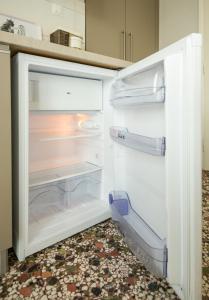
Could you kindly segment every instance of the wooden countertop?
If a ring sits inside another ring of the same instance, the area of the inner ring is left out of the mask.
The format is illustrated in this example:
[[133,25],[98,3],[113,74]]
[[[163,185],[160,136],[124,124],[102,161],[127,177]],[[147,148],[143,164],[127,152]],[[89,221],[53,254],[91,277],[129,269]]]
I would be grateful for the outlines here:
[[82,50],[72,48],[56,44],[43,40],[38,40],[31,38],[21,36],[6,32],[0,31],[0,43],[2,44],[9,45],[12,56],[18,52],[20,52],[47,57],[63,60],[74,62],[102,67],[113,69],[120,69],[129,66],[131,62],[94,53]]

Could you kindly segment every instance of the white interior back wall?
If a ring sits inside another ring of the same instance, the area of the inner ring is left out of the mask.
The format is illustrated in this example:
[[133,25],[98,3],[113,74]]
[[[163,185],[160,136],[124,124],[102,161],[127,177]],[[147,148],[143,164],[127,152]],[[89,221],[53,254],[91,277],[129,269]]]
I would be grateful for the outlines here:
[[58,29],[62,29],[81,36],[85,39],[85,4],[84,0],[0,0],[0,14],[5,14],[30,21],[41,25],[43,34],[43,39],[49,40],[49,35],[53,32]]

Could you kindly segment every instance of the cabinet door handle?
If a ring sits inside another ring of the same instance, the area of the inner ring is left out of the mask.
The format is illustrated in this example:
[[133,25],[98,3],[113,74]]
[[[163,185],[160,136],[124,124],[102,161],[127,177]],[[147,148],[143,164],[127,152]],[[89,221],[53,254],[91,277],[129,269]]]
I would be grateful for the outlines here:
[[124,30],[120,33],[122,34],[123,42],[123,59],[126,60],[126,34]]
[[130,31],[129,35],[130,41],[130,61],[133,61],[133,35]]

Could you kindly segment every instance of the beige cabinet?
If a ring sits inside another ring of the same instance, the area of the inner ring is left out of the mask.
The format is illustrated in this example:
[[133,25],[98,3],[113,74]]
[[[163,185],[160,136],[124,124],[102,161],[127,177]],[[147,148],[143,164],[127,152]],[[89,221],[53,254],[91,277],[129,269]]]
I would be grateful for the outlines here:
[[125,57],[125,53],[124,49],[125,43],[125,0],[86,0],[86,50],[97,53],[102,54],[113,57],[124,59]]
[[7,249],[12,246],[12,227],[11,204],[11,196],[12,192],[11,177],[11,112],[10,79],[10,55],[9,48],[6,46],[0,45],[0,65],[1,69],[0,74],[0,100],[1,105],[0,116],[0,167],[0,189],[1,193],[0,202],[0,273],[4,273],[6,271],[7,263]]
[[158,50],[158,0],[126,0],[126,59],[134,62],[151,54]]
[[139,60],[158,50],[158,0],[97,0],[86,0],[86,50],[89,51],[123,59],[133,61]]

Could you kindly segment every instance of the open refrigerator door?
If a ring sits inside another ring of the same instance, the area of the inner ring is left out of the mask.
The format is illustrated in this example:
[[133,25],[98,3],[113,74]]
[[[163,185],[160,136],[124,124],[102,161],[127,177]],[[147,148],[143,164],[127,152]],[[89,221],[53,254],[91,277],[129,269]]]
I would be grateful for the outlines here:
[[114,119],[110,129],[114,152],[114,190],[108,195],[113,219],[118,226],[130,248],[151,272],[160,277],[166,277],[181,299],[201,299],[201,293],[201,134],[201,35],[194,34],[125,69],[120,71],[112,86],[110,101],[113,108]]

